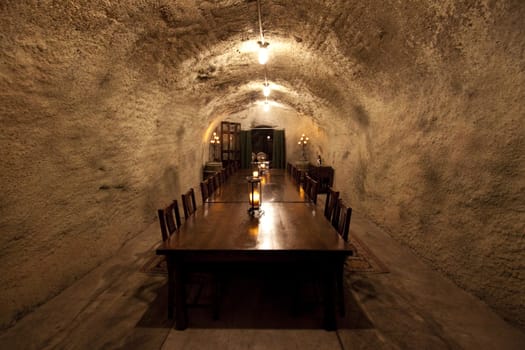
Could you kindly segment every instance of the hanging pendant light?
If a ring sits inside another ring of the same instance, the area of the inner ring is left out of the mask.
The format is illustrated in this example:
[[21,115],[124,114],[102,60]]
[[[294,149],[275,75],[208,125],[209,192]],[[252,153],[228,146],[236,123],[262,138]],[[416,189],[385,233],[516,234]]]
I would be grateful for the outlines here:
[[263,88],[263,94],[266,98],[267,97],[269,96],[271,91],[270,86],[268,82],[265,82]]
[[268,61],[269,54],[268,51],[269,42],[265,41],[264,36],[262,25],[261,12],[260,0],[257,1],[258,9],[258,16],[260,35],[260,41],[258,41],[259,47],[259,54],[258,52],[259,63],[265,65]]
[[259,63],[263,65],[267,63],[268,62],[269,54],[268,50],[269,42],[258,41],[259,46],[259,50],[258,55]]
[[267,99],[264,103],[263,108],[264,112],[268,112],[270,108],[270,106],[268,101]]

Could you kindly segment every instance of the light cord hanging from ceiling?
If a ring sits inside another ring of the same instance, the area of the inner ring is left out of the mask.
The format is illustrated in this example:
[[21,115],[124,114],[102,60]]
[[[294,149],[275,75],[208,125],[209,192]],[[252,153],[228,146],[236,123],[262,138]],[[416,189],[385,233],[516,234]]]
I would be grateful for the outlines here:
[[267,68],[266,64],[268,60],[268,48],[269,42],[265,41],[263,29],[262,24],[261,5],[260,0],[257,0],[258,16],[259,27],[260,37],[260,41],[258,41],[259,49],[259,53],[258,58],[260,64],[264,65],[264,75],[263,94],[265,98],[263,105],[263,110],[268,113],[270,106],[268,99],[271,90],[268,82],[267,73]]
[[258,17],[260,33],[261,42],[264,44],[264,36],[262,27],[261,10],[260,4],[260,0],[257,0],[258,10]]
[[258,10],[258,15],[260,34],[260,41],[258,41],[259,47],[259,63],[263,65],[267,63],[268,59],[268,47],[269,43],[264,39],[264,35],[262,25],[261,8],[260,4],[260,0],[257,0]]

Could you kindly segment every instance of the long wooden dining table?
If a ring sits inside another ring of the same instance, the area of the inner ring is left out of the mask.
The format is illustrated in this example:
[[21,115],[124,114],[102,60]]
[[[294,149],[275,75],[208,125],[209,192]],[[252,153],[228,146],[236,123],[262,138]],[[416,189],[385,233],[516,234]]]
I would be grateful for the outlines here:
[[156,251],[157,255],[166,255],[168,274],[168,317],[172,318],[175,313],[175,328],[181,330],[187,328],[189,320],[185,300],[185,273],[195,265],[208,265],[216,271],[222,268],[229,269],[233,265],[258,264],[284,266],[300,266],[302,271],[310,271],[321,279],[323,288],[324,328],[328,330],[336,329],[335,302],[336,272],[342,268],[345,260],[352,252],[350,246],[342,239],[324,216],[322,209],[307,201],[290,176],[281,171],[270,171],[264,178],[261,212],[256,215],[248,215],[248,190],[246,174],[242,172],[230,177],[191,217],[186,220],[177,232],[159,246]]
[[[308,199],[302,189],[294,181],[292,177],[287,175],[285,171],[281,169],[271,169],[260,177],[262,185],[262,200],[264,203],[285,202],[308,202]],[[240,170],[236,175],[232,176],[207,199],[207,203],[224,202],[239,202],[248,203],[248,192],[249,188],[247,179],[250,175],[249,172]]]

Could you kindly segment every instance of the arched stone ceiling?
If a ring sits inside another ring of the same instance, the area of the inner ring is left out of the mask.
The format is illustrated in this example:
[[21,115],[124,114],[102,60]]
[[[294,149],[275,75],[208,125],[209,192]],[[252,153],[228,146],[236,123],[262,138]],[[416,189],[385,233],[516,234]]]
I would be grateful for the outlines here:
[[[134,53],[142,59],[136,63],[148,74],[159,74],[167,82],[171,82],[170,88],[185,90],[191,89],[192,93],[209,96],[211,105],[208,109],[213,113],[237,112],[259,99],[260,87],[251,83],[264,80],[264,69],[256,61],[256,42],[259,38],[256,1],[220,2],[176,2],[163,1],[156,7],[149,7],[135,15],[141,19],[140,38],[135,41]],[[352,85],[359,86],[350,80],[362,70],[355,58],[341,54],[343,47],[348,46],[347,38],[340,35],[340,24],[336,21],[346,21],[338,13],[345,10],[333,3],[302,4],[301,6],[279,2],[262,1],[262,14],[265,37],[270,42],[271,56],[267,69],[268,80],[286,88],[273,94],[272,98],[305,114],[315,116],[316,106],[321,105],[338,110],[343,110],[353,97],[349,90]],[[151,68],[160,65],[162,71],[152,72]],[[118,7],[113,12],[120,21],[126,21],[118,16]],[[134,13],[133,20],[137,20]]]

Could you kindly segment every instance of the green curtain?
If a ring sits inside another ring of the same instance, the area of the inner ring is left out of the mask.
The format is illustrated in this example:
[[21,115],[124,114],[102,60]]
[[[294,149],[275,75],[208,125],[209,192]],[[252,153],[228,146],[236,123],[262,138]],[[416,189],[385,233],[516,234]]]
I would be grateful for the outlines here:
[[285,130],[274,130],[273,135],[273,168],[278,168],[285,169],[286,160],[285,137]]
[[247,169],[251,168],[252,144],[251,130],[241,130],[240,132],[241,162],[241,168]]

